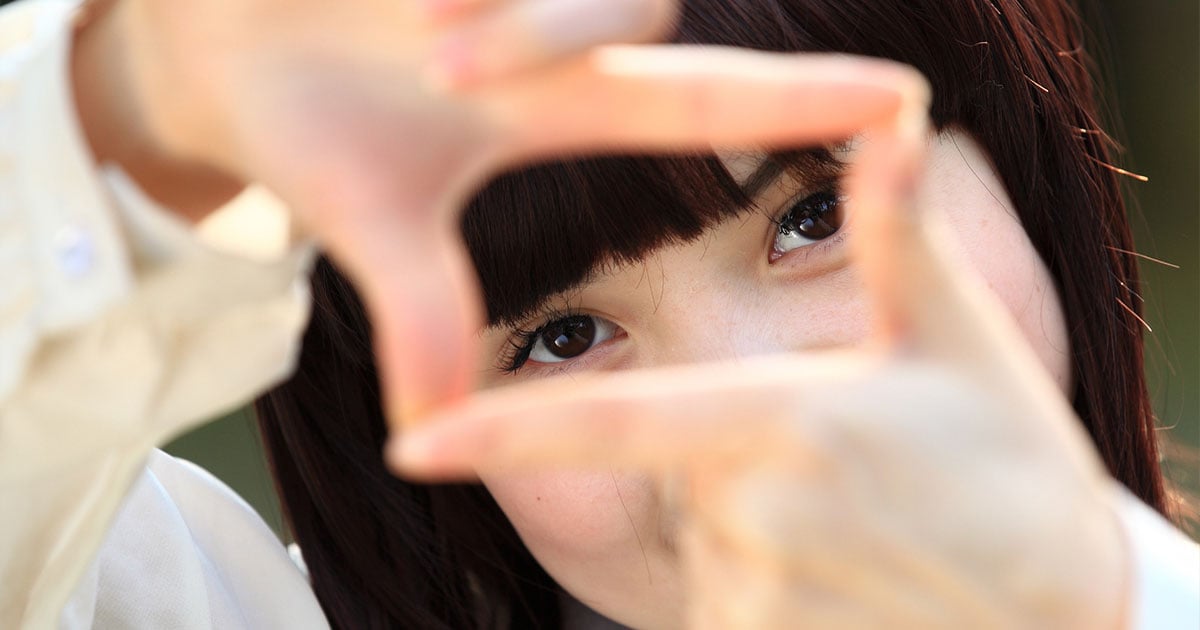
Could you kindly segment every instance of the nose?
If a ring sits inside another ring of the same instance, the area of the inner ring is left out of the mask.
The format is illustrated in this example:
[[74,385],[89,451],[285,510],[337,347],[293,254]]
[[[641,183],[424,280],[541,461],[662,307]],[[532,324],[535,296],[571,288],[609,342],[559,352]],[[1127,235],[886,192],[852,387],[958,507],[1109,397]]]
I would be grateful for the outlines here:
[[661,365],[720,361],[789,351],[788,336],[782,328],[789,318],[788,311],[795,311],[796,304],[774,303],[748,279],[722,277],[718,274],[693,274],[685,281],[666,281],[646,333],[649,338],[643,345],[649,362]]

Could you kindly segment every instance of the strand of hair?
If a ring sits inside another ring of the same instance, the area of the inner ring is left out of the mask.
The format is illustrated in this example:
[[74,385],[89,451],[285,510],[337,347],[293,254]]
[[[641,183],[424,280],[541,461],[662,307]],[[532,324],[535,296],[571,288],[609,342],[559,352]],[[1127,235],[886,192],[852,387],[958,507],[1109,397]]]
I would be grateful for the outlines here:
[[1130,307],[1123,301],[1118,298],[1117,301],[1120,306],[1140,323],[1149,333],[1153,333],[1152,327]]
[[1088,158],[1107,169],[1121,175],[1129,177],[1144,183],[1151,181],[1149,177],[1132,172],[1107,163],[1093,156],[1087,155]]
[[1043,92],[1048,94],[1052,91],[1043,85],[1035,80],[1027,74],[1022,75],[1033,85]]
[[1080,127],[1075,127],[1074,130],[1078,133],[1085,136],[1090,135],[1098,136],[1106,140],[1111,141],[1112,139],[1106,132],[1101,129],[1091,129]]
[[1116,252],[1133,256],[1177,270],[1182,268],[1179,265],[1146,255],[1138,252],[1127,250],[1112,246],[1105,246],[1109,249]]
[[1118,281],[1118,284],[1132,295],[1137,299],[1140,304],[1145,304],[1144,298],[1137,292],[1128,286],[1128,284],[1122,281]]
[[1085,141],[1092,137],[1096,138],[1117,153],[1123,153],[1125,148],[1110,135],[1102,129],[1073,126],[1069,128],[1077,135],[1078,140]]

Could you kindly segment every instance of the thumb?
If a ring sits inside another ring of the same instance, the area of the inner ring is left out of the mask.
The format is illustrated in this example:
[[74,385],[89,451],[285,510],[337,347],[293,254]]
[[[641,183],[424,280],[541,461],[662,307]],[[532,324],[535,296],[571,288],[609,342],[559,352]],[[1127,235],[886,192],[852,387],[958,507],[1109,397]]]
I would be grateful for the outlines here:
[[928,100],[912,98],[890,123],[871,128],[864,143],[864,150],[852,173],[848,188],[856,224],[851,248],[873,306],[875,340],[884,347],[940,361],[989,376],[1017,365],[1037,365],[1006,308],[984,283],[956,244],[955,235],[943,215],[921,204],[916,194],[922,179],[929,133],[926,111]]
[[462,397],[471,389],[476,331],[482,319],[478,283],[458,231],[459,201],[480,176],[481,166],[460,160],[452,144],[434,160],[427,151],[418,158],[401,143],[387,141],[399,135],[362,129],[351,123],[326,127],[315,123],[291,134],[291,148],[299,146],[297,136],[305,141],[300,149],[271,160],[273,180],[302,223],[318,240],[358,289],[370,317],[385,414],[394,428],[411,423],[435,407]]
[[912,93],[890,122],[870,128],[865,138],[863,154],[854,166],[848,186],[850,201],[855,205],[852,251],[872,302],[876,341],[885,347],[951,360],[975,356],[981,337],[978,329],[980,308],[969,281],[950,254],[952,237],[938,215],[918,202],[917,193],[923,175],[929,129],[927,114],[928,93]]
[[369,221],[350,227],[360,234],[335,253],[349,269],[361,290],[373,324],[374,341],[386,414],[395,429],[400,424],[409,426],[437,406],[457,400],[470,391],[476,334],[481,318],[477,284],[463,246],[451,221],[444,221],[428,212],[407,213],[409,221],[392,215],[392,221]]

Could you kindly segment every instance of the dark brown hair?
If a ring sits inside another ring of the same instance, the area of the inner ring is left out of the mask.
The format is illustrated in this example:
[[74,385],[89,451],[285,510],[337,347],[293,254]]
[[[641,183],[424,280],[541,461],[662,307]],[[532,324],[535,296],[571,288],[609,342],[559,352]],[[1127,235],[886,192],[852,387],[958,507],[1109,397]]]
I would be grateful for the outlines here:
[[[1110,167],[1113,148],[1100,128],[1080,22],[1067,0],[692,0],[685,3],[675,40],[781,51],[835,51],[890,58],[916,66],[934,86],[933,119],[938,128],[955,127],[971,133],[990,154],[1033,243],[1055,280],[1068,320],[1075,385],[1074,406],[1112,475],[1150,506],[1166,511],[1152,413],[1144,379],[1136,262],[1117,175]],[[295,377],[257,402],[259,419],[289,525],[305,556],[315,591],[335,628],[554,628],[560,626],[559,589],[533,559],[487,492],[477,485],[422,486],[394,479],[379,457],[385,438],[367,320],[351,286],[324,260],[314,274],[314,311]],[[478,268],[492,320],[508,320],[577,281],[598,264],[638,258],[657,246],[698,236],[708,226],[745,206],[735,182],[713,157],[607,157],[543,165],[499,178],[479,194],[464,216],[464,234]]]

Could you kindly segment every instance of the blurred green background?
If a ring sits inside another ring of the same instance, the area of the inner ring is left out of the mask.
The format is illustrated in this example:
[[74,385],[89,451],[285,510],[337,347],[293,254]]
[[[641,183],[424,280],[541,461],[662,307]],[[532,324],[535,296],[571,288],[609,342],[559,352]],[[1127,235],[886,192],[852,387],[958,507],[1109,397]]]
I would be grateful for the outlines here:
[[1132,182],[1133,220],[1139,252],[1179,267],[1145,261],[1142,267],[1147,321],[1154,331],[1146,337],[1147,370],[1159,420],[1166,433],[1167,475],[1195,498],[1200,496],[1200,231],[1200,3],[1195,0],[1105,0],[1093,21],[1107,52],[1101,58],[1108,75],[1106,79],[1126,152],[1121,166],[1151,178],[1149,183]]
[[[1148,322],[1155,332],[1147,337],[1148,368],[1158,413],[1170,442],[1182,447],[1185,463],[1169,465],[1170,476],[1200,493],[1200,371],[1200,169],[1200,3],[1196,0],[1109,0],[1086,9],[1100,48],[1093,47],[1102,66],[1110,102],[1115,104],[1116,136],[1125,140],[1126,150],[1119,165],[1152,178],[1148,184],[1132,183],[1131,192],[1136,200],[1134,221],[1140,252],[1171,263],[1179,268],[1147,262],[1143,265]],[[280,509],[261,456],[259,439],[249,411],[242,411],[183,436],[166,447],[170,453],[196,462],[223,479],[258,510],[280,532]]]

